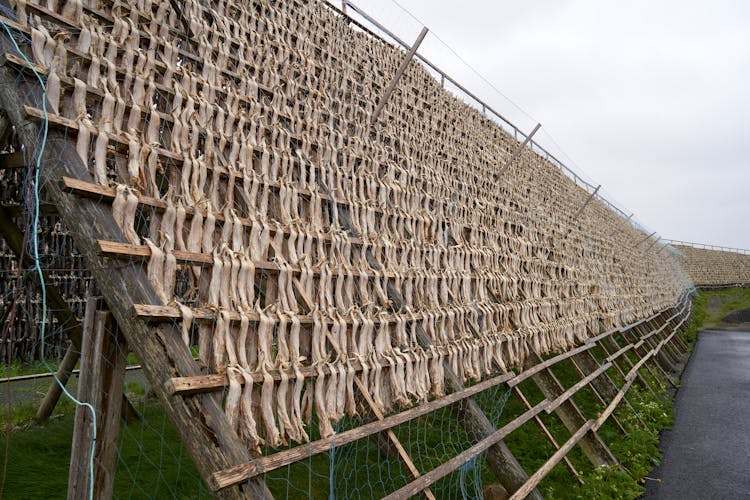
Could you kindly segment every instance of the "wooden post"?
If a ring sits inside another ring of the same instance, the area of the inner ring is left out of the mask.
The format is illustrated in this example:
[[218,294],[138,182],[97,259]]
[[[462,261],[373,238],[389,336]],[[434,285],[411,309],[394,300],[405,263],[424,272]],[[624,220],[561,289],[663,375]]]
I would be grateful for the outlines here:
[[[86,308],[85,329],[83,343],[81,370],[78,387],[78,400],[92,405],[96,415],[96,438],[93,454],[93,498],[112,498],[117,458],[117,443],[120,426],[121,402],[127,357],[127,346],[115,326],[108,311],[96,311],[96,299],[89,298]],[[90,408],[79,405],[76,410],[67,495],[70,500],[88,497],[92,478],[89,466],[94,440],[94,423]]]
[[414,43],[403,59],[401,64],[387,87],[371,117],[371,125],[376,122],[383,108],[390,97],[402,75],[428,32],[428,28],[423,27],[422,30]]
[[[605,407],[607,406],[607,401],[611,401],[616,397],[618,390],[616,386],[606,372],[592,380],[589,387],[599,402]],[[570,358],[571,362],[582,378],[598,369],[599,364],[589,349]],[[628,433],[614,414],[610,418],[621,433],[626,435]]]
[[640,240],[634,245],[633,246],[634,248],[638,246],[642,243],[650,238],[655,234],[656,234],[656,231],[654,231]]
[[[626,218],[625,222],[629,222],[632,218],[634,215],[634,213],[632,213]],[[616,227],[610,234],[609,236],[611,237],[615,235],[618,231],[618,230]]]
[[[535,414],[534,421],[543,433],[545,437],[555,450],[556,451],[560,451],[560,446],[556,439],[549,431],[539,416]],[[533,407],[523,394],[518,385],[514,385],[512,389],[514,393],[520,400],[526,410],[531,410]],[[581,484],[584,483],[575,467],[566,455],[563,457],[566,467],[576,480]]]
[[[63,191],[59,183],[63,176],[90,181],[92,176],[76,152],[75,144],[64,132],[49,129],[39,178],[48,198],[55,205],[71,231],[71,235],[107,304],[132,349],[140,360],[149,384],[180,435],[181,440],[204,480],[208,482],[214,471],[251,460],[250,454],[230,425],[223,411],[210,395],[198,395],[187,398],[173,399],[166,385],[174,377],[199,375],[201,371],[181,337],[176,324],[149,325],[132,313],[133,303],[157,304],[160,300],[148,279],[145,267],[136,262],[114,266],[99,253],[97,240],[124,241],[122,232],[112,215],[111,207],[94,200],[69,195]],[[37,143],[39,127],[23,113],[24,106],[38,104],[42,97],[39,82],[18,78],[18,73],[6,66],[0,68],[0,109],[4,110],[15,127],[21,141],[28,148]],[[219,491],[216,496],[220,498],[270,498],[271,494],[261,479],[257,478],[237,486]],[[0,52],[15,50],[7,36],[0,36]]]
[[584,203],[579,209],[573,217],[573,220],[577,220],[580,215],[583,211],[593,199],[596,195],[601,187],[601,185],[598,185],[594,191],[589,195]]
[[[607,446],[601,439],[595,431],[591,430],[578,443],[584,453],[594,466],[619,464],[617,460]],[[585,425],[587,421],[573,400],[569,398],[554,410],[557,415],[571,434],[575,433]],[[531,377],[547,399],[553,400],[564,392],[564,388],[552,372],[548,369],[543,369]],[[527,362],[529,368],[544,361],[530,348]]]
[[541,123],[537,123],[533,130],[526,136],[524,140],[513,152],[507,161],[503,164],[495,175],[499,174],[503,170],[509,166],[521,152],[531,140],[536,133],[541,127]]

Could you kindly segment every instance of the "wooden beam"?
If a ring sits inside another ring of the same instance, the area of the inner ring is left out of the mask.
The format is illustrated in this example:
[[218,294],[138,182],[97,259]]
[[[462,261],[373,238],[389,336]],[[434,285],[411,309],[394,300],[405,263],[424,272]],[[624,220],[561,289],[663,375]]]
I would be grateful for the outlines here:
[[497,176],[499,173],[510,165],[522,151],[531,140],[536,133],[541,127],[541,123],[537,123],[533,130],[526,136],[523,142],[519,144],[504,164],[503,164],[495,175]]
[[[121,404],[127,357],[127,346],[115,327],[111,317],[107,311],[96,311],[96,299],[90,298],[86,307],[86,327],[83,340],[81,374],[79,378],[77,399],[92,406],[96,416],[95,423],[89,407],[78,406],[76,410],[68,487],[68,499],[86,498],[93,491],[93,498],[112,498],[117,460],[117,444],[120,426]],[[88,464],[93,461],[93,478]],[[97,430],[94,436],[94,424]]]
[[396,72],[380,99],[378,104],[371,117],[371,125],[375,123],[388,100],[406,69],[429,30],[425,27],[423,27],[416,40],[405,56]]
[[[385,497],[386,500],[405,499],[413,495],[467,463],[481,453],[486,451],[495,444],[500,442],[508,435],[545,409],[548,403],[547,399],[542,401],[516,418],[505,426],[489,435],[458,455],[396,491]],[[529,492],[527,496],[533,493]]]
[[586,436],[588,432],[594,428],[596,420],[589,420],[569,438],[563,446],[547,460],[543,466],[532,475],[524,486],[513,494],[509,500],[521,500],[525,499],[529,492],[537,486],[541,481],[568,452]]
[[655,234],[656,234],[656,231],[654,231],[640,240],[635,244],[634,243],[633,247],[637,247],[638,246],[642,243],[650,238]]
[[[596,433],[591,433],[579,443],[583,452],[594,466],[619,464],[617,460],[607,446]],[[583,426],[586,420],[573,400],[565,398],[554,411],[570,432],[574,433]],[[554,401],[565,393],[563,386],[548,367],[532,376],[535,383],[548,400]],[[536,364],[542,363],[541,359],[531,348],[526,362]]]
[[[165,389],[165,383],[174,376],[200,375],[200,369],[181,338],[176,325],[150,326],[132,315],[132,303],[159,303],[158,295],[149,282],[144,266],[134,262],[112,267],[107,259],[99,254],[97,240],[124,241],[122,232],[112,216],[110,207],[93,200],[70,196],[62,191],[58,183],[64,176],[91,181],[90,173],[76,152],[75,143],[61,130],[51,127],[44,147],[39,182],[45,186],[47,198],[57,206],[85,262],[129,344],[141,362],[150,386],[160,401],[205,482],[213,471],[250,460],[250,454],[230,425],[219,404],[209,395],[200,395],[192,398],[175,400]],[[18,132],[20,141],[28,147],[38,143],[39,128],[36,120],[24,113],[24,107],[38,104],[42,98],[41,88],[36,80],[19,78],[18,72],[7,67],[0,67],[0,108],[5,111]],[[259,498],[271,498],[270,492],[260,479],[221,492],[220,498],[243,498],[249,495]],[[0,52],[14,52],[13,45],[6,35],[0,35]]]
[[264,457],[258,458],[250,462],[212,474],[210,481],[210,486],[217,490],[259,475],[272,471],[300,460],[329,450],[334,446],[339,447],[393,427],[448,406],[505,382],[511,377],[512,373],[498,376],[462,390],[424,404],[341,433],[328,438],[308,443]]
[[589,195],[584,203],[579,209],[573,217],[573,220],[577,220],[580,215],[583,211],[594,198],[598,192],[602,185],[598,185],[594,191]]
[[[543,433],[545,437],[556,451],[560,449],[560,445],[555,438],[549,431],[539,416],[540,415],[534,415],[534,421]],[[584,484],[577,470],[570,460],[565,456],[563,459],[569,471],[580,484]],[[528,401],[518,386],[517,385],[512,387],[514,394],[520,399],[526,410],[530,410],[532,406]]]
[[0,153],[0,170],[5,169],[9,169],[26,168],[26,162],[22,151],[16,151],[9,153]]

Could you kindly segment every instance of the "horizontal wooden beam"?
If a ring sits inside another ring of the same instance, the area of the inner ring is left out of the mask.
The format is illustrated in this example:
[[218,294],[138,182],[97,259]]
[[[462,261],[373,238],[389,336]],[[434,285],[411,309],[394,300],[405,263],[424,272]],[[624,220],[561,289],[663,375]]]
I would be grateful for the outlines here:
[[579,390],[588,384],[611,367],[611,363],[607,362],[572,386],[566,390],[551,402],[545,410],[548,415],[557,408]]
[[[478,383],[470,387],[397,414],[386,417],[382,420],[375,421],[330,437],[302,445],[265,457],[258,458],[250,462],[217,472],[213,474],[209,486],[214,491],[239,483],[256,476],[282,467],[329,450],[334,447],[339,447],[377,433],[391,428],[467,398],[505,382],[513,376],[512,372]],[[543,410],[543,406],[537,405],[536,413]],[[534,417],[530,414],[528,418]]]
[[503,439],[545,409],[549,402],[545,399],[513,420],[494,433],[481,440],[460,454],[394,492],[383,498],[387,500],[404,499],[416,494],[470,461],[475,457]]

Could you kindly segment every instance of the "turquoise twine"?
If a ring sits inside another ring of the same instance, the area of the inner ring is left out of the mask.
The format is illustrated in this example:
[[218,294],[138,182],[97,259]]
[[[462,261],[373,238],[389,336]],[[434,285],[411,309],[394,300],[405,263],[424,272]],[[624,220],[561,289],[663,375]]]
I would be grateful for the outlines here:
[[59,379],[54,371],[48,364],[45,358],[45,345],[47,304],[46,285],[42,269],[39,262],[39,247],[38,236],[39,214],[39,179],[42,155],[45,147],[48,133],[48,116],[46,102],[46,88],[45,83],[23,51],[22,52],[9,28],[6,24],[2,23],[4,28],[18,53],[25,61],[39,82],[42,88],[42,109],[44,113],[43,131],[41,145],[36,160],[36,167],[34,179],[34,215],[32,232],[33,236],[33,249],[34,267],[38,275],[41,286],[42,306],[42,317],[40,333],[40,355],[43,364],[66,396],[78,406],[86,407],[91,412],[93,437],[92,441],[89,465],[90,480],[89,485],[89,499],[93,500],[94,486],[94,453],[97,439],[96,414],[94,407],[89,403],[81,402],[70,393]]

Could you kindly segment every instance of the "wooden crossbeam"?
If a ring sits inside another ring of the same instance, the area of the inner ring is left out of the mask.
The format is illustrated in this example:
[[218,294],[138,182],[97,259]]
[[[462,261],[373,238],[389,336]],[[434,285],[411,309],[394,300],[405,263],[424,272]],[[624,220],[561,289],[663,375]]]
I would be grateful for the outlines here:
[[14,169],[23,168],[27,165],[22,151],[14,151],[16,152],[4,153],[0,153],[0,170],[7,169]]
[[585,424],[578,429],[566,442],[563,446],[548,459],[543,466],[534,473],[524,485],[511,496],[509,500],[520,500],[525,499],[529,492],[537,486],[541,481],[568,452],[586,436],[589,431],[594,429],[596,422],[595,420],[588,420]]
[[413,58],[418,48],[429,31],[427,27],[423,27],[415,42],[404,57],[400,65],[380,99],[378,104],[371,117],[371,125],[376,122],[382,110],[390,97],[412,58]]
[[495,176],[499,175],[499,173],[512,164],[512,163],[516,158],[523,150],[532,139],[533,137],[541,127],[541,123],[537,123],[533,129],[525,138],[523,142],[519,144],[510,156],[505,162],[498,170]]
[[650,238],[657,233],[655,231],[644,237],[635,244],[634,243],[633,247],[637,247],[638,246],[642,243]]
[[451,393],[443,397],[424,404],[341,433],[331,437],[302,445],[265,457],[258,458],[250,462],[228,469],[214,473],[211,479],[211,485],[214,491],[296,462],[301,458],[306,458],[329,450],[335,446],[339,447],[396,426],[453,404],[507,381],[514,376],[512,372],[482,382],[458,392]]
[[545,399],[516,418],[509,423],[478,442],[460,454],[398,490],[385,497],[385,500],[406,499],[442,478],[446,476],[495,444],[501,441],[507,436],[544,410],[549,402]]

